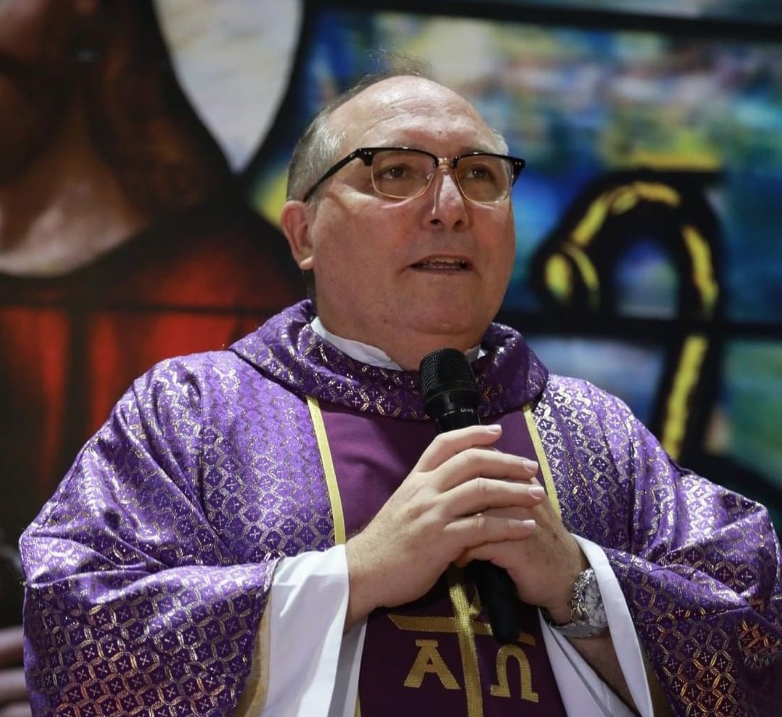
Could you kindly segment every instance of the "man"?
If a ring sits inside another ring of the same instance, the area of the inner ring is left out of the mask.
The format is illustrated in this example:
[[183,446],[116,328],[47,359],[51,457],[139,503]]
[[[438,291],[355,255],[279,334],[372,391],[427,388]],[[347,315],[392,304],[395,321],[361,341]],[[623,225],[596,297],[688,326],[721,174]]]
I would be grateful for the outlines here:
[[[102,430],[83,448],[70,474],[21,540],[28,583],[26,623],[28,681],[36,714],[248,714],[353,715],[358,700],[362,714],[534,715],[663,714],[769,714],[780,698],[780,551],[765,509],[678,468],[619,401],[580,381],[550,376],[516,331],[489,323],[500,305],[514,259],[514,237],[510,187],[524,162],[506,156],[505,144],[462,97],[425,78],[403,75],[368,83],[340,98],[317,117],[295,151],[282,223],[296,261],[309,275],[316,302],[295,305],[226,351],[166,361],[135,382]],[[437,436],[422,406],[416,370],[425,354],[448,345],[472,357],[485,424]],[[497,645],[465,567],[477,559],[505,568],[516,587],[522,629],[514,644]]]

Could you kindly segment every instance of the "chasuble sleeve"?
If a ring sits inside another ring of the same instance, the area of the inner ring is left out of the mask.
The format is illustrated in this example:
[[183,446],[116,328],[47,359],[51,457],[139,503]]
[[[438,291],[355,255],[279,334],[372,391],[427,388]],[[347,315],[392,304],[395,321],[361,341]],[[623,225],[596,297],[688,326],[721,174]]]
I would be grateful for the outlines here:
[[778,713],[782,698],[782,560],[777,537],[765,507],[678,466],[622,402],[583,382],[561,379],[538,412],[548,448],[569,450],[567,458],[553,451],[552,469],[564,495],[563,518],[573,532],[581,534],[603,547],[623,592],[638,635],[676,715],[751,715],[759,717]]
[[235,370],[205,369],[200,371],[172,360],[138,381],[116,406],[108,422],[81,451],[68,475],[20,541],[26,575],[25,628],[25,659],[32,706],[36,715],[121,715],[130,713],[232,715],[251,666],[255,638],[265,607],[279,553],[266,545],[258,517],[248,516],[238,500],[251,482],[252,447],[240,442],[256,440],[237,430],[239,413],[231,409],[241,379]]

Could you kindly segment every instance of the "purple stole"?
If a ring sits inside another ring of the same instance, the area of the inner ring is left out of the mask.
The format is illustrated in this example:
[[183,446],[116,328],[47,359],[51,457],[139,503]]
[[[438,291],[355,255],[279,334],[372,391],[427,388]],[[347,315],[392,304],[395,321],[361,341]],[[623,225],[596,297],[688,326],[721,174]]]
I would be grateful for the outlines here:
[[[438,715],[480,717],[512,715],[557,717],[566,714],[549,662],[535,608],[520,603],[523,629],[516,644],[501,646],[493,639],[485,612],[481,610],[474,586],[462,571],[452,566],[427,595],[408,605],[376,611],[369,617],[360,674],[359,699],[362,717],[397,717],[401,715]],[[346,534],[350,536],[367,524],[410,471],[435,434],[434,425],[355,412],[332,404],[320,404],[344,514]],[[496,447],[506,452],[534,457],[535,451],[521,410],[500,417],[504,432]]]

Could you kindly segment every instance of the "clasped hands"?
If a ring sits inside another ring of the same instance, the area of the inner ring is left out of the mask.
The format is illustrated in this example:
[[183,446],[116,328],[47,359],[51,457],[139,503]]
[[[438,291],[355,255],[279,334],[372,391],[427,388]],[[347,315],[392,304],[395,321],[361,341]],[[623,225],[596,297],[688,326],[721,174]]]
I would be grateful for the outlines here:
[[572,535],[566,530],[537,479],[537,463],[491,449],[501,434],[500,425],[470,427],[438,435],[424,452],[415,467],[366,528],[346,542],[350,592],[346,626],[347,630],[378,607],[394,607],[424,596],[452,562],[462,568],[473,560],[487,560],[507,570],[514,582],[520,599],[528,604],[547,608],[556,621],[568,621],[572,582],[588,563]]

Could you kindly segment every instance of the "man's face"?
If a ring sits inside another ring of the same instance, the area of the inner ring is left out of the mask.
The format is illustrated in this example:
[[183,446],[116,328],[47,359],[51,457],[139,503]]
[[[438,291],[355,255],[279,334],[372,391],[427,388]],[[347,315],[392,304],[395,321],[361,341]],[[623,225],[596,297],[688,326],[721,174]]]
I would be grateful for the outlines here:
[[24,171],[39,153],[45,148],[62,118],[72,92],[74,69],[70,54],[75,23],[70,4],[59,0],[0,0],[0,184],[11,181]]
[[[428,191],[421,197],[399,200],[380,197],[373,191],[369,169],[356,159],[321,186],[319,199],[307,206],[306,242],[296,257],[301,267],[314,269],[319,314],[325,326],[338,335],[379,346],[398,361],[407,345],[466,348],[477,344],[499,308],[510,277],[515,253],[513,216],[509,200],[496,204],[477,204],[463,198],[450,171],[440,166]],[[398,77],[375,84],[335,111],[330,120],[332,131],[344,131],[343,156],[358,147],[401,146],[423,149],[440,157],[450,157],[474,150],[496,151],[497,139],[478,114],[463,98],[435,83],[415,77]]]

